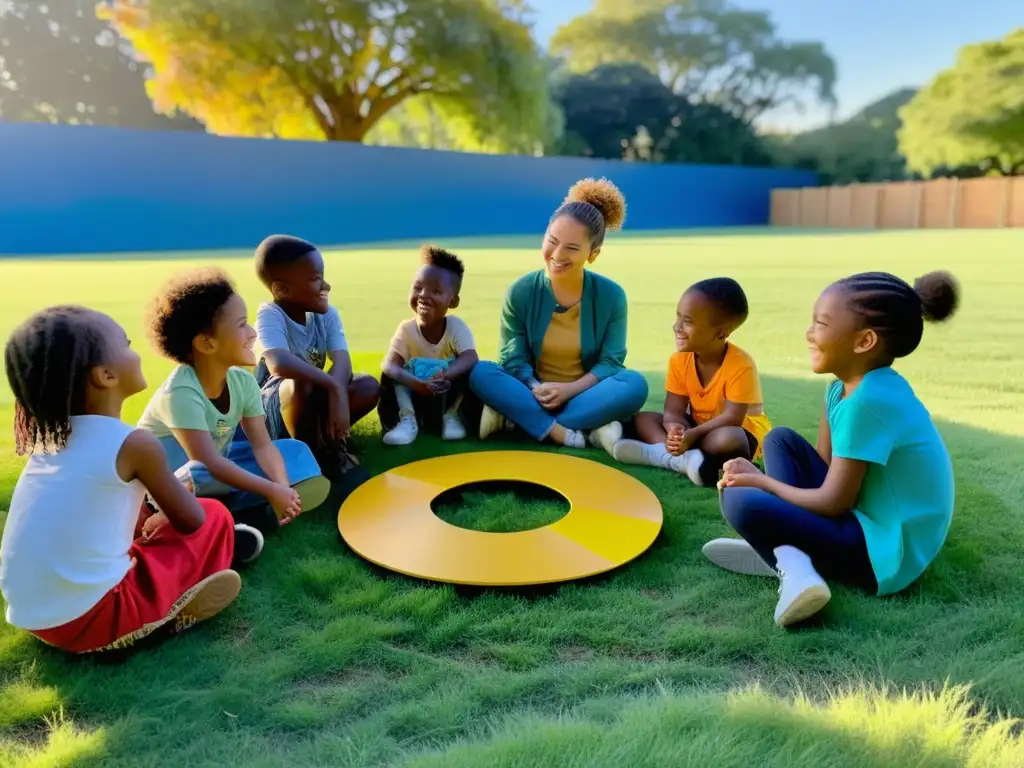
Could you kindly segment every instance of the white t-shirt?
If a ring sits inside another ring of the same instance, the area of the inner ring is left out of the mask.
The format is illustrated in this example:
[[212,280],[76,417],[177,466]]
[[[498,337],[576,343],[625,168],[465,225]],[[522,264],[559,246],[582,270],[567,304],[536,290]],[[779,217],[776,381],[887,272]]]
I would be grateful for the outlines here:
[[453,358],[475,348],[473,336],[467,324],[457,316],[448,315],[444,334],[437,344],[432,344],[423,337],[415,318],[411,318],[400,323],[390,343],[389,354],[396,353],[407,363],[413,358],[423,358],[439,360],[445,360]]
[[134,428],[117,419],[101,416],[76,416],[71,419],[71,433],[65,448],[54,455],[40,453],[32,454],[16,484],[0,550],[0,588],[7,603],[6,619],[9,624],[29,631],[57,628],[83,616],[125,577],[130,567],[129,552],[146,490],[138,479],[125,483],[117,473],[116,463],[119,450]]
[[260,358],[256,373],[257,382],[262,386],[270,375],[263,357],[266,351],[274,349],[287,349],[300,358],[319,369],[323,370],[330,353],[348,350],[347,342],[340,316],[336,308],[331,306],[325,314],[307,313],[305,325],[294,322],[277,303],[269,302],[261,305],[258,311],[255,325]]

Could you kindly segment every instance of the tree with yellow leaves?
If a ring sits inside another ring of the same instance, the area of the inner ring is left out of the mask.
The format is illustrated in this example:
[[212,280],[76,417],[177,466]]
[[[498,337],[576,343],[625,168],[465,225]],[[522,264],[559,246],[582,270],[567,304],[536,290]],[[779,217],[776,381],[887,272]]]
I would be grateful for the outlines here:
[[549,101],[542,63],[518,2],[511,7],[495,0],[150,0],[113,0],[96,11],[153,67],[147,89],[156,109],[164,113],[182,112],[202,121],[211,132],[223,135],[359,141],[390,111],[412,97],[426,95],[446,113],[469,123],[477,134],[515,150],[540,139],[548,123]]

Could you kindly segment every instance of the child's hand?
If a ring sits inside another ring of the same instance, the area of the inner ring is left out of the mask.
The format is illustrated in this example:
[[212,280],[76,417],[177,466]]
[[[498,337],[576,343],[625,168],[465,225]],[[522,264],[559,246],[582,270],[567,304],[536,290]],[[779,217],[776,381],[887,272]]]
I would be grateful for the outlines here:
[[746,459],[738,458],[724,462],[722,476],[718,483],[719,490],[728,487],[759,487],[765,477],[756,466]]
[[431,389],[434,394],[442,394],[450,390],[451,386],[451,382],[446,377],[444,372],[438,372],[433,375],[428,383]]
[[276,484],[274,490],[269,494],[268,498],[282,526],[286,524],[302,513],[300,496],[292,487]]
[[410,383],[409,388],[416,394],[426,397],[432,397],[438,394],[432,387],[432,383],[429,381],[425,381],[417,378],[414,382]]
[[143,540],[149,540],[165,525],[169,524],[169,520],[163,512],[159,512],[150,516],[143,524],[141,533]]
[[680,455],[685,452],[686,448],[684,443],[685,425],[674,423],[669,423],[665,425],[667,435],[665,443],[666,450],[673,455]]

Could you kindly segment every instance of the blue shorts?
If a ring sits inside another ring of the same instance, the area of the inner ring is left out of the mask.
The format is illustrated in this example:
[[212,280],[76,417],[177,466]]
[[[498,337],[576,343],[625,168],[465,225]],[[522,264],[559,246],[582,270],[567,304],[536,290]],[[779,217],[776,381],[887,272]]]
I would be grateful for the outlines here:
[[[195,489],[195,496],[219,499],[231,512],[266,504],[267,500],[258,494],[239,490],[226,485],[215,479],[203,463],[189,460],[187,454],[173,436],[159,438],[171,468],[180,478],[190,473]],[[310,449],[306,444],[294,439],[273,440],[282,457],[290,484],[294,485],[321,475],[321,470]],[[255,458],[250,442],[237,437],[229,444],[225,457],[244,470],[260,477],[267,478]]]

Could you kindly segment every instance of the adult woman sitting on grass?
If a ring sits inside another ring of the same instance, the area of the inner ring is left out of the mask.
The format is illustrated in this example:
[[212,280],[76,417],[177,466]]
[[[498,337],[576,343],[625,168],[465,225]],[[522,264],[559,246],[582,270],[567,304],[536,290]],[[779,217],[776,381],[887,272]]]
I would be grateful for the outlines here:
[[502,312],[498,363],[480,362],[470,375],[470,388],[484,405],[480,426],[481,440],[514,424],[538,441],[550,440],[565,447],[585,448],[588,435],[592,445],[609,450],[622,436],[621,420],[630,418],[643,406],[649,390],[641,374],[623,368],[626,356],[627,302],[624,290],[617,284],[584,268],[599,256],[607,230],[619,229],[625,217],[626,203],[621,193],[610,181],[587,179],[576,184],[549,223],[543,246],[545,269],[525,275],[510,286]]

